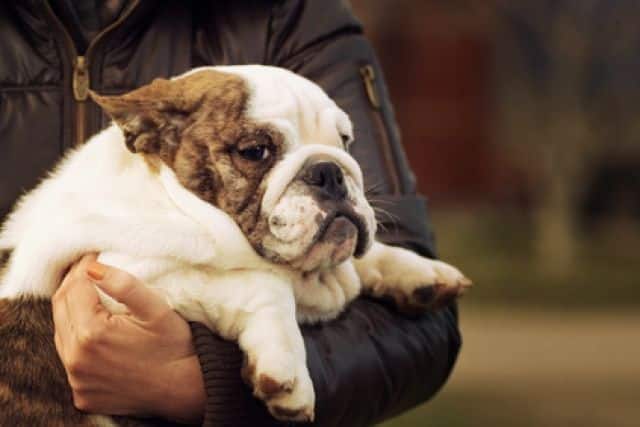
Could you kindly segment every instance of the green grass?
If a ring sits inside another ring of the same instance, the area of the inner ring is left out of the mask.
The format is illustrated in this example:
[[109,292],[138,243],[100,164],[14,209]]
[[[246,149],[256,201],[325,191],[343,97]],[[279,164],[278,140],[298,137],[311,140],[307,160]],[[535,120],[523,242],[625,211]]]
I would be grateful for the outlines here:
[[634,307],[639,304],[640,284],[640,233],[632,230],[623,234],[618,232],[602,232],[596,236],[582,236],[577,239],[576,252],[573,265],[563,274],[547,271],[545,267],[546,258],[535,253],[535,237],[531,223],[526,217],[510,214],[498,214],[494,212],[435,212],[433,216],[436,232],[440,257],[458,266],[471,277],[476,285],[467,297],[474,304],[504,304],[543,308],[556,307],[585,310],[604,309],[615,307]]

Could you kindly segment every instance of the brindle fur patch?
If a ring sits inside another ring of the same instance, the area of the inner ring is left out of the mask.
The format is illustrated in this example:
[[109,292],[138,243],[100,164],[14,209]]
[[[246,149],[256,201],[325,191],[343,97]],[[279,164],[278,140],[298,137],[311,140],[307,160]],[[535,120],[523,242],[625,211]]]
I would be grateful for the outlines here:
[[0,268],[4,266],[7,262],[10,257],[11,253],[11,251],[7,250],[0,250]]
[[[176,80],[157,79],[149,85],[119,97],[101,97],[94,94],[94,99],[108,112],[124,131],[128,146],[132,151],[155,155],[173,169],[181,184],[203,200],[221,209],[234,218],[255,248],[260,251],[260,242],[269,229],[265,219],[260,217],[260,204],[265,190],[263,178],[277,160],[282,156],[283,136],[276,130],[266,125],[254,123],[245,115],[250,93],[244,79],[232,74],[207,69]],[[244,147],[266,142],[271,151],[266,161],[254,162],[241,158],[236,147],[240,144]]]
[[[53,326],[51,304],[49,300],[32,297],[24,297],[13,300],[0,299],[0,426],[51,426],[58,427],[95,426],[90,416],[78,410],[73,406],[72,395],[62,363],[57,356],[53,336]],[[168,425],[161,421],[118,417],[115,422],[120,426],[149,426]]]
[[8,250],[0,250],[0,280],[4,274],[6,267],[7,269],[9,259],[11,256],[12,251]]

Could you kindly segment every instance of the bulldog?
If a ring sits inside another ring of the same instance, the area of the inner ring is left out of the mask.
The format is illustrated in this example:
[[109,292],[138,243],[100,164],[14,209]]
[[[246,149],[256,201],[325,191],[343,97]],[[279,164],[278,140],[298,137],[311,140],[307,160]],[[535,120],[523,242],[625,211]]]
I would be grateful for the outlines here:
[[[354,138],[351,120],[317,85],[285,69],[255,65],[199,68],[170,80],[160,79],[122,96],[90,95],[114,121],[112,125],[69,154],[45,181],[20,200],[0,232],[0,250],[12,251],[0,283],[0,297],[9,300],[27,296],[51,298],[68,267],[86,252],[100,252],[99,261],[128,271],[149,286],[162,292],[171,306],[187,320],[201,322],[226,339],[236,340],[246,357],[242,375],[276,419],[294,421],[313,421],[315,393],[306,364],[305,348],[298,323],[333,320],[360,293],[393,300],[401,310],[413,313],[434,309],[461,294],[472,283],[453,266],[375,241],[376,218],[365,196],[361,169],[347,151]],[[113,313],[125,310],[123,306],[102,293],[103,302]]]

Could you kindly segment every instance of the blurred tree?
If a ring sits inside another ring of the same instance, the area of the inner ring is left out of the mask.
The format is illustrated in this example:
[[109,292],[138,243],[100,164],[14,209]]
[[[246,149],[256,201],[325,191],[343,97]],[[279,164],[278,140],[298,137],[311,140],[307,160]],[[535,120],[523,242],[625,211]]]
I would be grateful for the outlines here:
[[632,0],[533,0],[511,1],[502,0],[495,4],[495,84],[497,96],[497,137],[509,148],[514,157],[528,173],[532,190],[536,196],[538,208],[535,217],[538,238],[537,247],[546,268],[555,273],[567,272],[573,265],[576,254],[576,221],[580,195],[597,160],[638,153],[640,94],[639,78],[640,70],[640,28],[637,22],[640,2]]

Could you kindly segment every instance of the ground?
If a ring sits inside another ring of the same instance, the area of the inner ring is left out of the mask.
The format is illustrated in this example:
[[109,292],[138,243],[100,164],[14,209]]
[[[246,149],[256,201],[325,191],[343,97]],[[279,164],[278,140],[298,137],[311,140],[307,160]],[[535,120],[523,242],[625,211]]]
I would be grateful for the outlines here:
[[640,389],[640,316],[639,303],[640,255],[626,244],[635,237],[627,235],[604,239],[591,236],[590,244],[581,244],[575,265],[562,275],[546,272],[531,249],[531,235],[524,221],[503,217],[436,214],[435,218],[441,256],[456,263],[475,280],[477,285],[460,303],[460,325],[464,339],[461,355],[450,381],[434,400],[380,426],[387,427],[426,426],[433,427],[564,427],[568,426],[611,427],[637,426],[640,422],[640,407],[637,396]]

